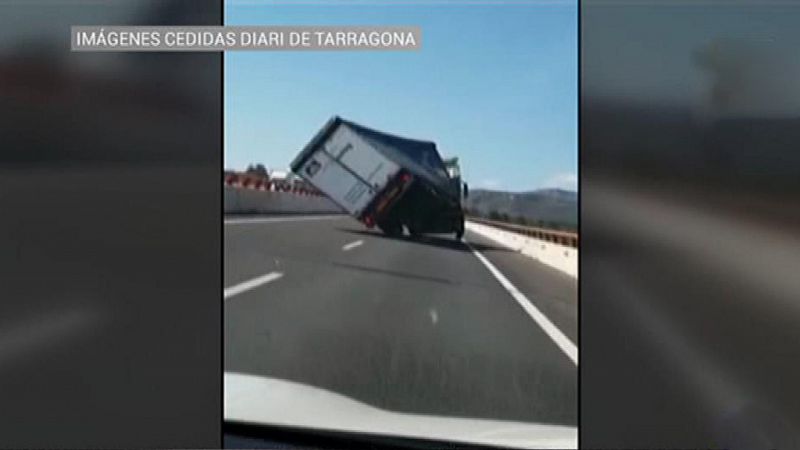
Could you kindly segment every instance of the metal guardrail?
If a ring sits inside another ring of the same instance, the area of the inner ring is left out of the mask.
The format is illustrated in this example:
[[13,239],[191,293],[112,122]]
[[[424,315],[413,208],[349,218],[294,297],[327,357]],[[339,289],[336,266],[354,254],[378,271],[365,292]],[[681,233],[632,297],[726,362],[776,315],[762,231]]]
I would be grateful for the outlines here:
[[224,175],[223,182],[225,186],[240,188],[266,191],[289,192],[301,195],[320,196],[324,195],[316,189],[306,183],[297,181],[291,182],[284,180],[272,180],[268,178],[257,175],[244,173],[226,172]]
[[524,235],[554,243],[571,247],[578,248],[579,238],[577,233],[540,228],[507,223],[470,216],[466,216],[467,220]]

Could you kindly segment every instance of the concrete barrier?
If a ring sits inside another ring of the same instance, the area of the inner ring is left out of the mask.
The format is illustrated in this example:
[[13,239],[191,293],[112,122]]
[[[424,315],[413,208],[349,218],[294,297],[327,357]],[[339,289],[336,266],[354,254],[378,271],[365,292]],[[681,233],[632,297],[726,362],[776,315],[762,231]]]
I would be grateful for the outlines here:
[[276,191],[242,188],[224,185],[224,214],[326,214],[343,212],[339,207],[326,197],[317,195],[310,195],[296,192]]
[[576,278],[578,277],[578,249],[573,247],[539,239],[470,220],[467,220],[465,228],[469,230],[534,259]]

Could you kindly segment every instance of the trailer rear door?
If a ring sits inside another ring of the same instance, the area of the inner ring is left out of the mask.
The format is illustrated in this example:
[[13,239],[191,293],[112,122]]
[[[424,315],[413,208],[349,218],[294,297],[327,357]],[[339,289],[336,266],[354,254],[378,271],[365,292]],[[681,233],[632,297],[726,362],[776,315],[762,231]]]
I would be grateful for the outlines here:
[[355,217],[360,217],[361,213],[375,196],[399,171],[399,166],[383,156],[355,133],[341,124],[327,139],[318,145],[310,157],[306,159],[298,174],[325,194]]

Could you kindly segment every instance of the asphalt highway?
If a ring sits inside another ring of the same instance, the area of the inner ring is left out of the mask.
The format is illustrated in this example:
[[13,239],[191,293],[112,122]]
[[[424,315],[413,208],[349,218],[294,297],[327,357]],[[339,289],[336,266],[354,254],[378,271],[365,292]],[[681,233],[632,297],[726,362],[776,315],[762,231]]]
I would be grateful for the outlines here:
[[[224,371],[253,374],[299,382],[330,390],[372,405],[393,411],[460,417],[499,419],[577,426],[577,350],[571,357],[566,349],[577,346],[577,280],[468,231],[463,242],[456,242],[451,235],[418,238],[389,238],[345,216],[297,216],[293,217],[226,218],[224,229]],[[520,302],[529,301],[548,323],[539,322]],[[493,270],[506,279],[502,284]]]

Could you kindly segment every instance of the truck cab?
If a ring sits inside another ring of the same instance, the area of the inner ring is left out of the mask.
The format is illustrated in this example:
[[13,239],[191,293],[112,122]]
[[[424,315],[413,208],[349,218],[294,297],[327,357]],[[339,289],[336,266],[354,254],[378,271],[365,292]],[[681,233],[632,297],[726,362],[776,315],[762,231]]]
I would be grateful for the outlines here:
[[462,182],[460,167],[458,157],[452,157],[443,160],[452,188],[462,202],[468,198],[469,193],[467,183]]

